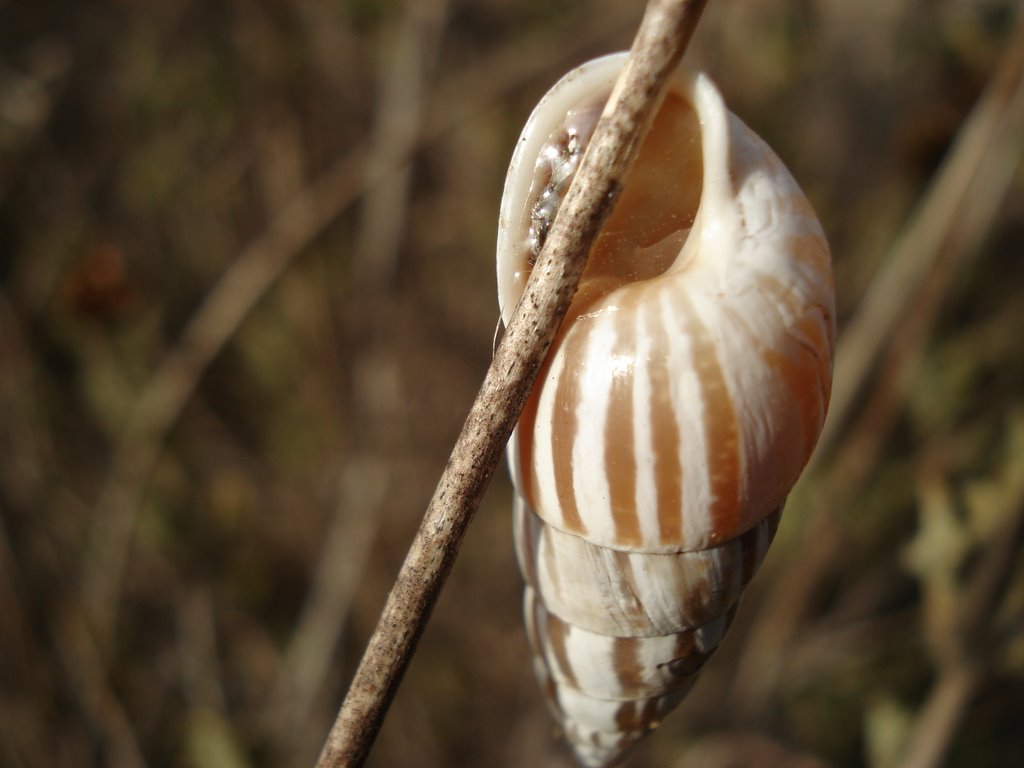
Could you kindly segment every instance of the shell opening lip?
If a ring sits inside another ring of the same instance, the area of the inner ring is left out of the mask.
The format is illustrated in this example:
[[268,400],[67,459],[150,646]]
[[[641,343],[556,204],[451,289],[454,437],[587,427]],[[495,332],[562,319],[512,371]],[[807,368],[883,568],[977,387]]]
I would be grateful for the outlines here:
[[[595,302],[623,286],[642,282],[685,266],[687,250],[683,247],[696,219],[704,188],[702,126],[705,121],[696,102],[702,81],[682,68],[675,75],[611,215],[590,254],[570,319],[587,314]],[[499,298],[507,322],[528,278],[627,54],[621,53],[593,60],[555,85],[531,115],[513,157],[503,198],[498,248]],[[707,82],[715,97],[714,86]]]

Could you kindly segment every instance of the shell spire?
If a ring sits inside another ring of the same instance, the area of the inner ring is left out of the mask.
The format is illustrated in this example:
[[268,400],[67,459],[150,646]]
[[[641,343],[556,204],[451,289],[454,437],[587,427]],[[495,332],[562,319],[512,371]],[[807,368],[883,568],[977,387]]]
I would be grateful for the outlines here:
[[[786,497],[808,460],[823,424],[830,392],[834,327],[834,300],[828,247],[818,221],[799,187],[770,148],[731,113],[708,77],[682,68],[674,75],[618,202],[591,253],[579,289],[508,447],[515,492],[514,517],[517,553],[527,585],[524,610],[538,677],[578,759],[585,766],[612,766],[680,701],[728,628],[742,590],[756,570],[773,536]],[[497,254],[499,302],[507,324],[626,55],[617,53],[582,65],[559,81],[534,109],[514,152],[501,205]]]

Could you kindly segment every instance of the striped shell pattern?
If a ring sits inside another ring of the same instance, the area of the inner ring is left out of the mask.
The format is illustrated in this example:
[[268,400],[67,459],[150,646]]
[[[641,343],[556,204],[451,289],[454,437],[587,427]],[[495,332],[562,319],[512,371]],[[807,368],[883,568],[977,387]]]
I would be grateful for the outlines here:
[[[583,279],[507,450],[515,488],[514,521],[517,554],[526,581],[525,618],[541,685],[580,764],[612,766],[683,698],[730,624],[741,593],[760,563],[775,531],[784,502],[816,443],[830,396],[834,306],[829,251],[819,224],[802,192],[774,153],[724,106],[718,90],[705,75],[677,70],[611,217],[590,256]],[[499,301],[507,324],[626,55],[617,53],[588,63],[566,75],[537,105],[516,146],[502,200],[497,253]]]

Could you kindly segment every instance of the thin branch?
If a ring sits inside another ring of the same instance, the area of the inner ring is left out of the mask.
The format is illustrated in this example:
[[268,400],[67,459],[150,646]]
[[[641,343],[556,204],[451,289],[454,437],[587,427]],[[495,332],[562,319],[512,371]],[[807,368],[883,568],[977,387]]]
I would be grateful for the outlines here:
[[856,313],[847,326],[837,347],[834,382],[827,420],[815,453],[814,463],[826,457],[839,438],[868,380],[900,324],[918,308],[916,298],[937,262],[949,248],[949,240],[965,240],[962,230],[965,211],[973,212],[983,235],[997,212],[1000,201],[1010,186],[1019,157],[1019,133],[1006,129],[1019,120],[1021,94],[1024,83],[1024,14],[1018,14],[1015,29],[1006,44],[1003,57],[984,94],[967,117],[936,176],[862,299]]
[[910,740],[907,756],[901,764],[901,768],[935,768],[940,765],[966,713],[967,707],[984,678],[980,665],[976,661],[952,666],[944,670],[929,693],[926,703],[918,714]]
[[160,456],[165,438],[198,385],[199,379],[261,297],[290,264],[363,189],[359,171],[363,164],[361,152],[356,151],[346,156],[288,203],[272,222],[267,232],[244,250],[223,275],[188,324],[179,342],[166,354],[133,407],[126,426],[116,445],[110,470],[99,497],[83,564],[82,601],[102,649],[107,649],[114,631],[120,588],[142,494]]
[[[353,381],[349,399],[349,433],[355,456],[348,459],[340,473],[335,507],[299,621],[289,642],[266,708],[266,719],[280,752],[306,763],[314,759],[319,737],[333,713],[333,703],[319,702],[328,670],[379,524],[390,486],[400,473],[386,457],[398,455],[411,438],[399,429],[379,429],[381,423],[401,424],[404,399],[398,391],[385,393],[366,372],[380,365],[399,367],[396,346],[383,343],[395,326],[395,304],[391,295],[412,198],[413,158],[424,133],[424,113],[436,94],[432,83],[447,19],[448,0],[405,2],[402,14],[388,34],[379,65],[375,123],[367,153],[366,192],[361,201],[360,222],[351,258],[351,280],[344,314],[353,343],[347,366]],[[301,748],[306,750],[305,759],[294,757]]]
[[313,733],[311,720],[315,721],[317,733],[329,713],[326,706],[313,717],[314,708],[349,610],[382,518],[382,509],[389,485],[398,474],[394,466],[374,457],[365,457],[353,461],[339,475],[336,505],[313,576],[311,587],[294,632],[289,641],[266,707],[267,725],[282,752],[291,754],[299,750],[307,733]]
[[361,765],[366,758],[452,564],[465,531],[492,476],[537,373],[576,290],[589,250],[614,204],[672,71],[677,67],[707,0],[650,0],[629,56],[520,302],[492,362],[383,611],[318,762],[319,768]]
[[[883,446],[913,382],[923,350],[964,265],[975,255],[994,221],[1024,152],[1024,46],[1024,17],[1020,16],[997,71],[961,128],[946,161],[921,198],[917,214],[902,230],[887,261],[889,266],[877,274],[854,319],[837,345],[833,393],[827,420],[813,458],[790,498],[792,503],[828,462],[828,476],[822,487],[802,501],[808,510],[802,522],[805,554],[790,561],[762,602],[757,623],[752,627],[738,666],[731,698],[748,715],[763,709],[784,672],[785,651],[819,594],[842,561],[840,555],[846,542],[836,521],[880,459]],[[863,405],[855,401],[880,360],[874,389]],[[893,315],[892,310],[914,308],[910,315]],[[892,307],[870,296],[890,296]]]

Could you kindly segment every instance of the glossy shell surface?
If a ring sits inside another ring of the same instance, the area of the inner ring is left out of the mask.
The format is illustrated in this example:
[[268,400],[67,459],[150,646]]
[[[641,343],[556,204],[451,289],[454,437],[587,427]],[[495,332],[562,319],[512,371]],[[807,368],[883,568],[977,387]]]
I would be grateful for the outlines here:
[[[834,308],[829,251],[820,226],[798,185],[767,145],[728,110],[708,77],[681,68],[673,79],[614,212],[594,247],[577,293],[508,448],[516,495],[514,515],[518,556],[527,582],[525,612],[538,674],[581,764],[610,766],[677,704],[727,628],[741,592],[765,554],[787,496],[812,452],[825,416],[830,391]],[[500,216],[497,256],[499,302],[507,324],[625,57],[621,53],[587,63],[562,79],[535,108],[517,145],[506,182]]]

